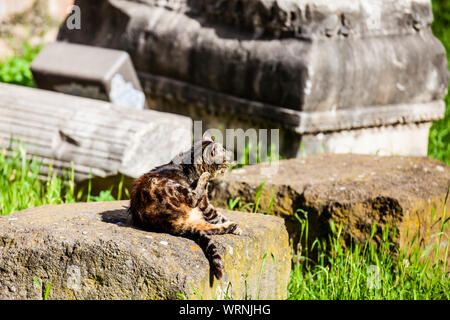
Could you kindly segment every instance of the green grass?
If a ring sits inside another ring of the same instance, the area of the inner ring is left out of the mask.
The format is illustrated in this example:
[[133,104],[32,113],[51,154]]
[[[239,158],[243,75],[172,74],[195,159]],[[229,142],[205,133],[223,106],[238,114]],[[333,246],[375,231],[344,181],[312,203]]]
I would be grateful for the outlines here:
[[[331,222],[332,235],[327,239],[316,239],[310,247],[292,246],[297,247],[288,288],[288,299],[295,300],[375,300],[446,299],[450,299],[450,271],[448,258],[449,252],[449,240],[446,234],[450,218],[445,219],[446,215],[445,208],[438,216],[435,211],[430,213],[432,217],[432,224],[440,225],[439,231],[431,237],[439,240],[433,244],[425,247],[419,245],[416,234],[406,247],[399,249],[390,239],[395,238],[396,230],[390,230],[389,226],[384,228],[381,245],[376,246],[374,241],[369,241],[362,245],[350,241],[350,247],[345,247],[342,232],[342,226],[337,227]],[[307,214],[304,210],[298,208],[296,216],[299,221],[300,237],[300,243],[309,243],[301,240],[308,238],[309,223],[305,218]],[[258,200],[249,205],[241,203],[240,198],[229,200],[229,209],[239,209],[246,212],[253,211],[254,205]],[[311,259],[308,255],[310,251],[315,251],[315,260]],[[373,225],[370,239],[373,237],[377,228]]]
[[53,204],[72,203],[80,201],[111,201],[115,200],[110,190],[103,191],[97,196],[91,195],[89,189],[85,194],[81,190],[75,195],[74,171],[72,170],[66,173],[64,177],[60,177],[50,169],[46,177],[40,177],[39,174],[42,163],[34,158],[30,159],[24,147],[20,145],[13,148],[9,154],[6,149],[0,151],[0,215],[6,215],[13,212],[33,207],[49,204]]
[[0,62],[0,82],[2,82],[32,87],[35,87],[32,74],[30,70],[30,65],[35,56],[40,52],[41,46],[34,47],[26,43],[22,43],[22,49],[18,52],[12,57],[6,58],[4,61]]
[[262,151],[262,144],[261,140],[255,147],[251,142],[252,141],[247,141],[245,145],[244,151],[239,160],[234,163],[229,167],[229,171],[243,167],[252,164],[257,164],[265,162],[269,162],[269,163],[280,160],[284,159],[279,153],[276,149],[276,145],[272,143],[266,152],[266,155],[261,155]]
[[244,212],[255,213],[271,214],[274,203],[274,189],[272,192],[267,211],[263,212],[260,210],[259,205],[263,189],[266,183],[267,182],[263,182],[256,188],[255,193],[254,202],[250,202],[246,203],[243,202],[239,196],[233,199],[228,199],[228,210],[240,211]]
[[[450,94],[445,98],[446,110],[444,118],[433,123],[429,133],[429,137],[428,156],[441,160],[450,165]],[[450,52],[450,1],[446,0],[432,0],[432,4],[434,20],[432,24],[432,29],[434,34],[443,44],[447,52]],[[447,53],[447,60],[450,66],[450,58]]]
[[[395,245],[388,240],[388,233],[386,227],[380,247],[376,248],[372,241],[362,245],[355,244],[350,248],[346,249],[342,244],[342,227],[339,227],[327,242],[317,240],[314,244],[320,254],[317,263],[311,263],[304,257],[295,264],[292,270],[288,290],[289,294],[288,299],[329,300],[436,300],[448,300],[450,296],[450,276],[447,258],[448,256],[449,244],[442,239],[436,244],[423,248],[414,242],[404,249],[395,249]],[[443,229],[447,228],[446,223],[442,223]]]
[[48,300],[49,295],[51,288],[51,283],[47,283],[45,286],[45,290],[39,280],[34,277],[33,276],[33,280],[35,284],[36,285],[42,290],[43,296],[43,300]]

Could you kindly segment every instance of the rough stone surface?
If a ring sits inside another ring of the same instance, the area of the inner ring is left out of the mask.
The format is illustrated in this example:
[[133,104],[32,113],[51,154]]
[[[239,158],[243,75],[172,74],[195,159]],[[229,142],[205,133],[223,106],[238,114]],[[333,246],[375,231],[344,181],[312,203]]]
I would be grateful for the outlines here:
[[[46,286],[51,284],[49,299],[178,299],[183,296],[190,299],[224,299],[226,294],[236,299],[245,298],[245,280],[247,284],[247,295],[255,299],[285,299],[291,264],[288,236],[282,219],[271,216],[224,211],[225,215],[240,223],[244,234],[240,236],[230,235],[213,236],[225,263],[225,275],[219,283],[209,272],[209,264],[200,247],[190,240],[165,234],[146,232],[126,225],[126,214],[127,200],[118,202],[88,203],[43,206],[0,217],[0,299],[42,299]],[[40,282],[44,290],[37,285],[34,278]]]
[[404,33],[411,33],[430,24],[432,20],[432,13],[428,0],[386,0],[382,1],[348,0],[331,1],[325,0],[308,0],[304,1],[292,0],[255,0],[251,1],[227,0],[210,1],[206,0],[185,1],[191,5],[190,9],[199,15],[203,16],[210,21],[219,22],[258,34],[278,37],[319,38],[338,36],[347,36],[351,34],[355,36],[382,35]]
[[[211,187],[211,196],[214,204],[220,207],[226,207],[230,198],[240,197],[244,203],[254,202],[257,187],[264,183],[259,204],[260,212],[266,212],[272,204],[271,213],[284,218],[291,238],[298,240],[300,229],[300,224],[294,215],[298,209],[306,210],[309,223],[309,242],[317,238],[327,239],[331,231],[329,221],[334,221],[336,225],[343,223],[343,235],[346,240],[352,239],[363,244],[368,238],[374,222],[378,225],[374,240],[380,242],[382,229],[387,224],[398,229],[398,236],[391,239],[401,247],[417,233],[419,239],[425,243],[433,240],[433,235],[439,232],[440,223],[432,224],[442,215],[445,196],[450,184],[450,167],[439,161],[425,157],[379,156],[340,154],[342,155],[321,154],[309,156],[303,159],[284,160],[271,165],[263,164],[243,167],[216,179]],[[433,207],[436,213],[432,222],[431,219]],[[447,204],[447,217],[450,212],[449,200]]]
[[285,37],[312,38],[355,35],[359,36],[376,35],[386,35],[392,33],[413,33],[418,29],[428,26],[432,20],[432,14],[429,0],[386,0],[382,1],[348,0],[331,1],[323,0],[254,0],[250,1],[234,0],[131,0],[131,1],[143,3],[148,6],[162,8],[175,12],[203,18],[207,21],[234,27],[243,31],[247,31],[259,36],[263,35],[277,37]]
[[101,101],[57,93],[49,91],[4,84],[0,84],[0,148],[9,148],[10,137],[21,140],[29,153],[43,160],[42,174],[46,174],[49,162],[53,162],[53,167],[58,173],[70,169],[73,163],[76,182],[85,180],[90,176],[104,178],[122,174],[134,179],[154,167],[166,163],[181,151],[190,148],[192,141],[192,120],[182,116],[149,110],[136,110]]

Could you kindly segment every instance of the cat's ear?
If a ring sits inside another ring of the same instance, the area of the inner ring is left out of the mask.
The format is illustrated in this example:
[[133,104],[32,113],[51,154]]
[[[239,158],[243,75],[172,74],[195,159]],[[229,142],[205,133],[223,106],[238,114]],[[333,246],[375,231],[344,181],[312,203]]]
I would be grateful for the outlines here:
[[210,133],[207,131],[205,131],[202,138],[203,141],[209,141],[213,142],[214,140]]

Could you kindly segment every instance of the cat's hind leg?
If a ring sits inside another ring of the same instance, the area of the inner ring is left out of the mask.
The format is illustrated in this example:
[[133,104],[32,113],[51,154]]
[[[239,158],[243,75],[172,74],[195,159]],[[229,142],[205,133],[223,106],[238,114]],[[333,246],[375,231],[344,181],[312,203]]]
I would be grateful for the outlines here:
[[[228,223],[233,223],[213,206],[209,201],[207,195],[205,195],[201,200],[199,203],[198,208],[202,211],[205,221],[211,224],[219,225],[230,224]],[[242,234],[242,230],[238,227],[236,227],[231,233],[238,235]]]
[[223,267],[224,269],[223,261],[216,246],[213,242],[211,236],[220,234],[233,233],[238,227],[236,223],[230,222],[225,224],[217,225],[211,224],[204,220],[202,212],[197,208],[193,208],[187,218],[176,222],[174,230],[180,235],[190,238],[196,242],[201,248],[210,263],[211,269],[216,278],[220,280],[223,275]]
[[216,209],[213,205],[209,203],[208,198],[205,196],[206,197],[202,198],[198,206],[199,208],[203,213],[205,220],[210,223],[215,224],[221,224],[229,222],[229,219],[226,217]]
[[213,235],[218,234],[216,235],[232,233],[235,234],[235,232],[238,228],[238,224],[227,220],[226,222],[218,224],[214,224],[210,222],[205,220],[204,213],[201,209],[197,207],[191,210],[189,215],[185,221],[186,224],[193,226],[200,230],[204,231],[208,234]]

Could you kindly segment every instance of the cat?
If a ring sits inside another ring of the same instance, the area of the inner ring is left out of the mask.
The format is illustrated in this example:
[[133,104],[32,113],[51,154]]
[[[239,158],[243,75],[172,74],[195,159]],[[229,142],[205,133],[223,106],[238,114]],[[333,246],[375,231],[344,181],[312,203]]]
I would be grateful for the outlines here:
[[221,280],[224,270],[223,261],[210,235],[216,235],[229,233],[239,235],[242,231],[235,222],[229,220],[212,206],[208,199],[208,180],[225,172],[230,165],[229,158],[229,152],[218,142],[213,141],[212,137],[206,132],[201,140],[196,143],[188,150],[179,154],[167,164],[157,167],[141,176],[134,183],[130,195],[130,205],[128,210],[131,224],[146,230],[167,233],[178,236],[183,236],[194,240],[202,249],[208,259],[213,273],[217,279]]

